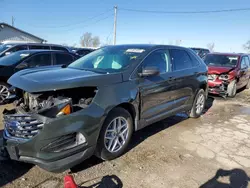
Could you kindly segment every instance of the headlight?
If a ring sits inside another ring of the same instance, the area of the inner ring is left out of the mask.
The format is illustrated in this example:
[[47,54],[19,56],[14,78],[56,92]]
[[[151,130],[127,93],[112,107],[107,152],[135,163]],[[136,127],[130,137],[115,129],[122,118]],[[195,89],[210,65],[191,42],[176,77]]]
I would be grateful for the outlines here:
[[209,74],[208,76],[208,80],[213,80],[211,81],[217,80],[215,79],[219,76],[215,74]]
[[222,80],[228,80],[229,79],[229,75],[227,74],[223,74],[219,76],[219,79]]

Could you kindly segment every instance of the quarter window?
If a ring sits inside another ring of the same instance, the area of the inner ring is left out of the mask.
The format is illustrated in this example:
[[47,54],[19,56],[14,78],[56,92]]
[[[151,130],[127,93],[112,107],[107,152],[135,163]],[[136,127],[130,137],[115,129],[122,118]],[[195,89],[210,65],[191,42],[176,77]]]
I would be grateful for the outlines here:
[[171,61],[173,68],[173,70],[176,71],[186,69],[192,68],[193,64],[191,59],[187,52],[185,50],[174,49],[170,50],[171,60]]
[[161,72],[159,73],[163,73],[170,72],[171,71],[170,62],[170,57],[168,51],[169,50],[158,50],[153,52],[148,56],[147,56],[143,63],[142,67],[156,67]]
[[51,46],[51,49],[54,50],[67,51],[68,51],[66,48],[58,46]]

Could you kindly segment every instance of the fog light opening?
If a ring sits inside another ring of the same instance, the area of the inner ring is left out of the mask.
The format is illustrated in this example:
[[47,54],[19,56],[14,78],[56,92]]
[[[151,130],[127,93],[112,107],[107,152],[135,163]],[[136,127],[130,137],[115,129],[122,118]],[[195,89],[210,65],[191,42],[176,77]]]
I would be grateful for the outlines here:
[[76,138],[76,146],[83,144],[86,142],[86,139],[82,133],[77,133]]

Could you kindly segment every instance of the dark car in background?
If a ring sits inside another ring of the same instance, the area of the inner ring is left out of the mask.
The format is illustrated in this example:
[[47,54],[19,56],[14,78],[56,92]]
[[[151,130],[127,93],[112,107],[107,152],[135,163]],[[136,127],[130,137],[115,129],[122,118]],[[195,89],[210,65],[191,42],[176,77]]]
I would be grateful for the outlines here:
[[40,66],[63,65],[68,65],[80,57],[76,55],[68,52],[67,52],[51,50],[25,50],[21,51],[18,51],[7,56],[0,58],[0,102],[2,103],[5,99],[9,97],[10,93],[8,89],[10,85],[7,84],[7,80],[15,73],[21,70],[29,68],[42,67]]
[[224,97],[228,96],[233,98],[236,94],[238,89],[240,89],[244,87],[249,88],[250,86],[250,80],[249,82],[250,74],[250,60],[248,55],[247,54],[225,53],[211,53],[206,56],[205,60],[204,60],[208,67],[208,74],[209,92],[213,94],[218,94]]
[[49,171],[59,172],[78,164],[94,154],[104,160],[110,160],[120,156],[127,150],[133,132],[141,129],[148,125],[180,112],[187,112],[190,117],[198,118],[203,111],[207,94],[207,67],[201,59],[191,50],[183,47],[159,45],[115,45],[101,48],[77,60],[68,66],[57,69],[45,69],[40,71],[29,69],[18,72],[8,80],[9,84],[22,91],[14,109],[4,111],[4,147],[11,159],[35,164]]
[[34,50],[38,49],[49,50],[59,50],[63,51],[70,52],[70,51],[67,47],[59,45],[54,44],[50,44],[34,43],[8,43],[6,44],[0,44],[0,57],[2,57],[10,54],[17,51],[24,50]]
[[203,48],[189,48],[192,49],[194,51],[195,51],[196,54],[203,59],[205,58],[208,53],[209,53],[211,52],[207,49]]
[[94,51],[95,51],[95,49],[87,48],[80,48],[76,50],[75,49],[75,53],[80,56],[84,56]]

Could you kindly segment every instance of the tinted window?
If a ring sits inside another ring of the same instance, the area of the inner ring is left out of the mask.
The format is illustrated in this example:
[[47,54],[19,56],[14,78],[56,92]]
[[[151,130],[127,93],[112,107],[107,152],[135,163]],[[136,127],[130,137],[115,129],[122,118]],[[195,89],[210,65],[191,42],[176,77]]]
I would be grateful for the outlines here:
[[181,70],[185,69],[192,68],[193,64],[192,65],[192,61],[190,57],[186,51],[185,50],[173,49],[171,51],[170,49],[171,60],[173,68],[174,71]]
[[13,53],[14,52],[22,50],[27,50],[27,48],[28,50],[27,45],[17,45],[19,46],[15,46],[7,50],[7,52]]
[[86,55],[92,51],[88,50],[78,50],[76,53],[82,56]]
[[51,49],[54,50],[67,51],[68,51],[66,48],[58,46],[51,46]]
[[212,66],[229,67],[235,67],[237,65],[238,59],[240,57],[232,55],[216,54],[208,54],[205,59],[204,61],[207,65],[208,66]]
[[249,67],[249,60],[247,56],[243,56],[245,57],[242,57],[241,64],[241,68],[243,69],[247,67]]
[[51,55],[50,53],[48,54],[38,54],[33,56],[25,61],[28,65],[29,67],[33,67],[46,66],[51,65]]
[[49,46],[45,46],[33,45],[29,45],[29,49],[50,49],[50,47]]
[[169,54],[167,50],[159,50],[155,51],[148,56],[147,56],[142,65],[142,67],[157,67],[160,72],[161,73],[165,73],[170,71],[171,70],[170,63],[170,59]]
[[72,56],[68,54],[58,53],[56,55],[55,53],[56,63],[57,65],[62,64],[68,65],[69,64],[74,60]]

